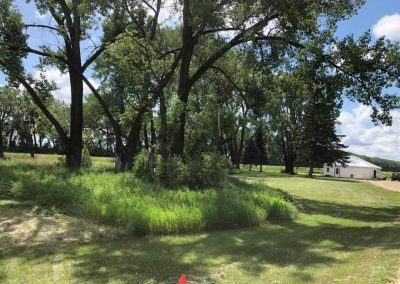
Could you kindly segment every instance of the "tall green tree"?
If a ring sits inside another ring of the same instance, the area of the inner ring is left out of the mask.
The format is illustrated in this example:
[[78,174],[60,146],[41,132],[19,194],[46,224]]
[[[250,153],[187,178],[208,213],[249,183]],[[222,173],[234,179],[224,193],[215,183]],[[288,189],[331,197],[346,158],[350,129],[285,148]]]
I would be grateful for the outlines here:
[[308,176],[313,177],[313,169],[316,167],[321,167],[325,162],[329,165],[336,163],[345,164],[348,160],[348,153],[343,150],[347,147],[341,143],[342,136],[337,134],[336,131],[337,119],[340,114],[341,103],[337,101],[335,97],[324,93],[318,86],[314,86],[309,95],[305,108],[302,120],[301,149],[302,162],[308,164],[310,168]]
[[[182,12],[180,53],[182,57],[178,77],[178,96],[181,106],[178,124],[174,131],[171,151],[175,155],[182,156],[184,151],[185,130],[187,115],[187,104],[191,89],[196,82],[220,59],[230,50],[235,47],[252,41],[260,44],[264,53],[279,55],[283,53],[291,46],[299,47],[303,45],[301,41],[318,37],[324,32],[319,30],[323,25],[329,30],[334,30],[337,22],[354,14],[365,1],[305,1],[207,1],[184,0],[179,3]],[[214,38],[218,39],[219,43],[207,56],[203,56],[200,64],[193,66],[193,60],[205,38]],[[228,33],[232,36],[225,37],[223,33]],[[325,25],[320,23],[325,20]]]
[[[20,84],[24,87],[37,105],[56,130],[59,136],[66,154],[67,165],[71,168],[79,168],[81,163],[82,147],[83,113],[83,86],[85,79],[84,73],[98,56],[105,50],[106,46],[115,40],[116,36],[124,30],[118,14],[124,1],[120,1],[58,0],[36,0],[32,2],[41,14],[49,14],[52,18],[51,25],[41,25],[33,23],[24,23],[21,14],[12,0],[0,0],[0,67],[11,83]],[[64,131],[63,127],[54,115],[48,109],[41,96],[44,86],[42,78],[36,78],[27,72],[21,61],[29,55],[38,56],[42,67],[51,65],[57,68],[63,73],[69,74],[71,92],[70,119],[70,127],[68,132]],[[87,58],[83,58],[82,46],[83,42],[88,41],[92,30],[101,27],[102,23],[109,28],[105,33],[106,38],[101,46],[95,47]],[[34,47],[29,40],[31,29],[43,29],[48,34],[54,34],[55,43],[48,44],[44,43]]]

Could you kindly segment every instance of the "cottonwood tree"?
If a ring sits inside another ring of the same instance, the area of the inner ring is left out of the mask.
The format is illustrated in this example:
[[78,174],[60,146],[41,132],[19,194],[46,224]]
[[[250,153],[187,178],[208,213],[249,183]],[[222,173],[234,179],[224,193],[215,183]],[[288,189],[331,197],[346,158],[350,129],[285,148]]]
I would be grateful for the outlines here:
[[[179,61],[176,54],[169,52],[169,46],[164,35],[157,38],[137,37],[137,31],[133,30],[120,38],[106,50],[105,54],[98,60],[96,66],[97,76],[103,80],[103,91],[93,90],[96,96],[111,123],[116,141],[116,170],[120,171],[132,168],[134,155],[138,152],[140,135],[146,114],[150,113],[158,100],[160,112],[162,119],[160,127],[161,149],[165,145],[166,112],[165,99],[165,89],[171,80]],[[167,30],[165,34],[170,34]],[[160,151],[165,154],[165,150]]]
[[[0,66],[3,72],[7,75],[10,82],[22,85],[27,91],[37,105],[56,130],[62,143],[66,156],[67,166],[71,168],[79,168],[81,163],[82,147],[83,113],[83,89],[84,81],[88,81],[84,75],[84,73],[99,55],[103,52],[107,45],[114,41],[117,35],[123,32],[125,23],[121,23],[118,13],[125,1],[121,1],[57,0],[36,0],[32,2],[41,14],[49,15],[52,19],[51,24],[47,25],[37,24],[24,21],[17,7],[12,0],[0,0]],[[71,92],[70,97],[71,101],[70,108],[70,127],[68,133],[64,130],[57,118],[52,114],[41,99],[40,94],[43,88],[43,78],[38,78],[29,73],[24,67],[23,60],[29,56],[38,56],[42,67],[47,66],[54,66],[62,73],[68,73]],[[107,26],[106,38],[101,45],[93,47],[92,52],[84,59],[82,48],[87,49],[94,29],[101,28],[102,23]],[[55,39],[53,43],[42,42],[36,47],[30,40],[31,29],[42,29],[50,37]]]
[[[325,21],[327,29],[333,29],[338,21],[353,15],[364,1],[343,1],[339,2],[333,1],[328,2],[324,1],[229,1],[224,0],[216,1],[202,1],[184,0],[179,3],[182,11],[181,28],[181,51],[182,57],[179,71],[178,94],[181,105],[181,111],[178,124],[174,132],[171,151],[174,155],[183,156],[185,136],[185,130],[187,111],[187,104],[191,88],[212,66],[216,62],[234,47],[252,41],[262,42],[264,52],[269,53],[276,48],[285,49],[292,45],[299,46],[299,42],[320,35],[321,20]],[[214,37],[220,39],[220,45],[207,56],[203,58],[202,63],[193,69],[192,64],[198,48],[206,37]],[[229,32],[229,36],[225,35]]]
[[293,174],[296,161],[299,153],[301,140],[300,141],[301,125],[303,111],[306,100],[306,90],[304,84],[292,74],[284,72],[273,78],[271,90],[265,94],[271,97],[266,106],[266,113],[268,117],[268,122],[272,130],[275,134],[275,142],[279,147],[285,166],[285,173]]
[[[179,50],[175,48],[175,30],[159,26],[159,17],[162,5],[162,0],[154,1],[130,1],[123,6],[120,15],[121,19],[130,23],[124,35],[119,37],[116,41],[107,48],[105,54],[97,60],[97,77],[103,80],[103,90],[94,89],[90,82],[85,81],[99,102],[113,129],[116,142],[115,148],[116,160],[115,169],[119,171],[132,168],[134,155],[138,152],[139,140],[144,120],[158,100],[161,121],[160,126],[160,151],[164,159],[168,156],[166,147],[167,131],[165,91],[168,85],[172,81],[174,73],[179,64],[181,56]],[[103,96],[114,97],[114,100],[108,100]]]

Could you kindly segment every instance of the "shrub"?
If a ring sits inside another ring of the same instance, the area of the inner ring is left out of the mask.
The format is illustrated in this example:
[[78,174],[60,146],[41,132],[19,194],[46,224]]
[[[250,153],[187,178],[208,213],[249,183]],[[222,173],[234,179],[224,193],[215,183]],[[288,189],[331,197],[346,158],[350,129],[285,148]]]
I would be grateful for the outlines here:
[[187,184],[187,167],[182,161],[179,157],[171,157],[166,160],[159,158],[157,164],[156,172],[157,180],[161,185],[168,187],[176,187],[183,186]]
[[189,188],[193,188],[197,189],[199,188],[216,187],[222,187],[225,185],[227,176],[227,171],[230,167],[230,163],[225,159],[219,155],[212,153],[204,155],[202,159],[193,160],[188,162],[187,180],[187,184]]
[[93,166],[93,161],[88,148],[87,146],[84,146],[82,150],[82,154],[81,167],[83,169],[91,169]]
[[150,168],[149,161],[149,152],[147,149],[143,149],[135,156],[134,165],[133,169],[134,173],[137,177],[143,179],[151,181],[154,178],[151,176],[149,168]]

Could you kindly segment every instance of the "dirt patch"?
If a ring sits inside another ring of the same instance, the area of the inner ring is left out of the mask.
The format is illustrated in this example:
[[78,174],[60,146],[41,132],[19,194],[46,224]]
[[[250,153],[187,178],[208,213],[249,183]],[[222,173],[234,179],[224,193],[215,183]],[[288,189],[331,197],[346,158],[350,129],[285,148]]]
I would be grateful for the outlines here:
[[396,181],[380,180],[378,181],[374,180],[370,180],[369,182],[377,186],[384,188],[388,190],[399,192],[400,192],[400,182]]
[[392,284],[400,284],[400,267],[397,271],[396,278],[395,280],[390,283]]
[[103,238],[114,238],[121,233],[118,229],[111,227],[92,223],[88,221],[78,219],[62,215],[49,216],[35,212],[32,208],[25,208],[17,205],[7,206],[9,204],[1,204],[0,209],[0,252],[3,245],[17,244],[21,245],[30,244],[65,242],[86,242],[94,239]]

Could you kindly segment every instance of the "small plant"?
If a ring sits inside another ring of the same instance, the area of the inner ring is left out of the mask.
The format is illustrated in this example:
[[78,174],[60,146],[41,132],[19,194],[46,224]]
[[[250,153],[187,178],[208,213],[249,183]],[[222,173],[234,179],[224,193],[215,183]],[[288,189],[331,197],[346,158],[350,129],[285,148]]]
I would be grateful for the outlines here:
[[88,148],[87,146],[84,146],[82,150],[82,157],[81,168],[86,169],[91,169],[93,166],[93,161]]

